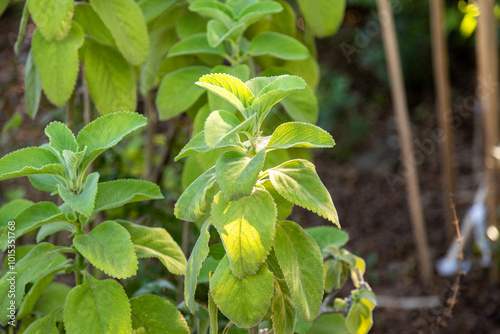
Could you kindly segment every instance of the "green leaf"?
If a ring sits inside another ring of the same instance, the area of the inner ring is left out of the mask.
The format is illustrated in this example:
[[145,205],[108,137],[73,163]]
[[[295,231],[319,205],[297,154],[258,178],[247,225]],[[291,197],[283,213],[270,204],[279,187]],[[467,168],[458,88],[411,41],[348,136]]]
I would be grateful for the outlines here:
[[246,28],[245,24],[240,24],[235,26],[228,30],[220,21],[213,19],[208,22],[207,27],[207,40],[209,45],[213,48],[218,47],[223,41],[227,40],[231,40],[235,41],[239,37],[240,37]]
[[0,207],[0,227],[4,227],[8,225],[8,222],[14,220],[15,217],[27,208],[34,204],[33,202],[23,199],[17,199],[11,201]]
[[64,124],[60,122],[55,121],[47,125],[44,131],[50,141],[50,146],[55,150],[62,153],[64,149],[65,150],[69,150],[73,152],[78,152],[78,145],[76,141],[75,137],[72,131]]
[[343,20],[346,6],[346,1],[344,0],[337,1],[325,0],[298,0],[298,4],[301,12],[307,24],[316,36],[321,38],[326,37],[335,33],[339,27]]
[[[14,218],[15,223],[15,238],[14,240],[29,232],[46,224],[53,222],[66,222],[66,217],[59,209],[56,205],[50,202],[40,202],[30,206],[21,212]],[[8,233],[9,229],[5,230],[0,239],[0,248],[4,251],[8,248]]]
[[[15,308],[19,307],[24,294],[26,284],[34,280],[45,272],[51,269],[52,265],[59,255],[60,248],[47,243],[41,243],[32,248],[24,257],[15,264],[15,268],[9,268],[9,271],[15,271],[17,274],[7,274],[0,278],[0,306],[2,310],[6,310],[11,304],[11,300],[14,300]],[[13,299],[8,298],[11,281],[7,280],[15,275],[15,295]],[[0,324],[4,325],[8,322],[7,312],[0,312]]]
[[38,111],[41,95],[42,87],[39,75],[33,59],[32,51],[30,50],[26,61],[25,74],[25,99],[26,109],[29,116],[34,119]]
[[275,278],[275,292],[274,297],[272,302],[273,320],[273,327],[276,334],[294,334],[296,313],[295,306],[291,297],[290,292],[284,280]]
[[85,70],[85,76],[91,96],[100,114],[103,115],[119,111],[135,111],[137,102],[136,99],[136,84],[133,72],[131,67],[119,52],[112,48],[94,43],[88,43],[84,56]]
[[175,162],[183,158],[191,155],[196,153],[200,153],[207,152],[213,149],[206,144],[204,131],[201,131],[192,138],[183,148],[175,158]]
[[28,0],[27,3],[29,11],[37,27],[45,39],[49,41],[60,41],[67,36],[71,28],[74,9],[74,5],[72,0]]
[[37,147],[30,147],[15,151],[6,155],[0,159],[0,180],[3,180],[18,177],[40,174],[50,174],[60,176],[64,175],[64,168],[57,157],[50,151],[46,149]]
[[90,3],[112,35],[118,48],[128,62],[133,65],[139,65],[145,62],[148,55],[149,47],[149,41],[145,19],[140,8],[134,0],[91,0]]
[[265,156],[265,150],[261,150],[253,157],[249,157],[244,153],[237,151],[226,151],[217,160],[215,168],[216,172],[216,178],[221,190],[225,197],[231,201],[234,201],[251,194],[254,187],[257,181],[258,176],[264,164]]
[[176,0],[140,0],[138,4],[143,13],[146,22],[149,22],[153,20],[170,8],[178,1]]
[[302,319],[306,321],[313,321],[321,308],[324,284],[324,269],[323,262],[320,251],[314,239],[303,230],[300,226],[293,222],[289,221],[278,221],[276,228],[276,232],[274,248],[280,266],[283,271],[286,282],[291,292],[292,297]]
[[[233,76],[243,81],[249,80],[250,74],[250,69],[248,65],[242,64],[243,65],[233,66],[219,65],[212,68],[211,73],[225,73]],[[203,124],[211,111],[216,110],[224,110],[232,112],[236,112],[236,108],[229,102],[215,93],[209,92],[208,95],[208,99],[209,113],[204,116]]]
[[68,204],[72,209],[85,216],[89,216],[93,213],[94,209],[95,200],[97,192],[98,187],[99,173],[95,172],[89,175],[88,174],[86,181],[82,184],[83,191],[78,194],[72,192],[65,187],[58,184],[56,187],[59,194],[66,204]]
[[304,45],[292,37],[282,34],[274,32],[264,32],[253,38],[248,49],[248,53],[253,56],[269,55],[278,58],[288,60],[296,60],[307,59],[309,56],[309,51]]
[[98,185],[97,194],[95,200],[94,212],[116,208],[133,202],[157,199],[162,199],[163,197],[158,186],[154,183],[142,180],[127,179],[125,180],[118,180],[100,183]]
[[119,224],[125,228],[129,232],[136,254],[138,258],[150,258],[154,257],[159,259],[170,272],[177,275],[183,275],[186,270],[186,259],[180,247],[179,246],[164,228],[152,228],[131,223],[124,221],[120,221]]
[[207,205],[206,202],[206,196],[208,191],[212,188],[216,181],[215,174],[215,166],[206,171],[193,182],[186,189],[175,204],[174,213],[178,219],[193,222],[195,222],[201,218],[206,212]]
[[59,334],[59,331],[56,325],[56,317],[60,314],[63,309],[62,308],[58,308],[46,316],[31,323],[27,329],[22,333],[29,334]]
[[351,307],[347,316],[346,321],[346,326],[350,334],[367,334],[373,325],[372,310],[365,304],[361,302],[355,302]]
[[53,222],[55,223],[50,223],[46,225],[43,225],[39,230],[36,237],[36,242],[38,243],[48,236],[52,234],[56,233],[60,231],[69,231],[73,233],[76,232],[76,226],[65,223],[57,222]]
[[212,112],[205,122],[204,131],[205,137],[205,141],[210,147],[214,148],[228,146],[241,146],[239,138],[238,133],[246,130],[253,125],[256,114],[254,114],[241,123],[234,115],[229,112],[221,110]]
[[87,152],[87,156],[82,164],[82,171],[84,171],[93,160],[104,151],[114,146],[127,135],[136,130],[145,126],[147,121],[145,117],[139,114],[131,112],[117,112],[96,119],[80,131],[77,137],[77,141],[80,147],[88,147]]
[[291,215],[293,208],[294,205],[290,202],[283,198],[276,190],[272,184],[271,181],[267,180],[262,183],[262,184],[271,195],[277,207],[277,217],[279,220],[283,220],[287,218],[287,217]]
[[136,330],[144,327],[146,333],[183,334],[189,334],[190,332],[187,324],[184,318],[173,303],[161,297],[153,295],[143,295],[130,299],[132,318],[132,329]]
[[196,287],[198,283],[198,279],[202,265],[209,253],[209,247],[208,245],[210,237],[209,229],[211,221],[207,220],[200,230],[200,235],[195,244],[187,263],[185,278],[185,284],[184,297],[187,305],[192,313],[194,314],[195,310],[195,295]]
[[63,179],[57,176],[53,175],[29,175],[28,177],[31,184],[37,189],[48,192],[52,193],[53,192],[57,192],[56,186],[59,184],[63,185],[65,183]]
[[257,2],[248,6],[243,9],[239,15],[238,23],[242,23],[247,27],[265,17],[271,14],[278,13],[283,10],[283,6],[277,2],[271,1],[263,1],[261,2]]
[[239,327],[248,328],[257,325],[266,314],[268,310],[274,291],[273,276],[266,264],[262,265],[256,274],[240,279],[234,276],[230,268],[228,257],[225,257],[219,264],[210,281],[210,291],[213,299],[220,311]]
[[100,281],[95,279],[89,275],[84,276],[84,283],[73,288],[68,295],[66,301],[64,309],[64,325],[65,329],[68,334],[105,334],[130,333],[132,329],[131,310],[127,296],[123,288],[118,282],[109,279]]
[[333,333],[338,334],[349,334],[345,323],[345,319],[344,315],[340,314],[324,314],[314,322],[311,327],[307,333],[310,334],[329,334]]
[[89,39],[100,44],[112,47],[117,47],[114,40],[109,30],[104,24],[90,4],[86,3],[78,3],[75,7],[75,20],[81,27],[87,39]]
[[199,13],[200,15],[215,19],[223,23],[228,29],[232,27],[233,21],[233,14],[231,8],[227,6],[227,5],[217,1],[197,1],[189,6],[189,10],[193,12]]
[[323,250],[326,247],[332,245],[339,248],[343,246],[348,242],[349,238],[348,234],[345,232],[332,227],[326,226],[319,226],[315,227],[306,229],[306,232],[310,234],[314,238],[318,244],[323,254],[325,254]]
[[317,121],[319,112],[318,103],[316,96],[313,90],[310,86],[306,86],[304,90],[297,92],[289,96],[282,101],[283,106],[288,114],[293,120],[301,122],[305,122],[314,123]]
[[271,195],[264,189],[259,187],[249,196],[233,202],[228,202],[222,194],[220,193],[215,196],[212,206],[211,217],[213,224],[217,229],[221,237],[234,275],[239,278],[243,278],[256,273],[261,265],[266,259],[273,245],[275,230],[275,226],[277,211]]
[[88,234],[78,235],[73,239],[73,243],[76,249],[93,265],[110,276],[117,278],[129,278],[137,273],[138,263],[129,232],[124,227],[113,221],[107,221],[100,224]]
[[44,91],[49,100],[54,104],[58,106],[63,106],[70,97],[74,89],[79,69],[78,56],[78,50],[83,43],[84,39],[82,30],[77,23],[74,22],[67,36],[60,41],[48,42],[42,35],[38,29],[34,33],[32,41],[32,49],[34,60],[41,82]]
[[[24,4],[23,10],[19,27],[18,32],[18,36],[14,45],[14,51],[17,57],[19,54],[19,49],[24,37],[28,21],[29,21],[29,12],[27,3]],[[5,10],[7,5],[9,2],[9,0],[2,0],[0,4],[0,17],[2,14],[3,10]]]
[[210,292],[209,291],[208,300],[208,308],[210,320],[210,334],[218,334],[218,310],[217,306],[214,301]]
[[314,125],[300,122],[288,122],[280,125],[273,133],[267,146],[267,149],[286,149],[295,147],[322,148],[333,147],[335,143],[330,134],[329,133]]
[[[38,314],[48,314],[50,313],[59,307],[64,306],[66,298],[72,288],[64,284],[56,282],[51,282],[43,292],[37,302],[33,313]],[[63,315],[58,313],[56,322],[57,321],[63,322]]]
[[224,56],[225,54],[223,47],[220,45],[215,48],[211,47],[208,42],[206,33],[198,33],[190,36],[184,39],[173,45],[168,54],[169,59],[171,57],[183,55],[202,54],[208,54]]
[[324,262],[325,270],[325,291],[328,292],[336,290],[340,290],[344,285],[347,279],[348,275],[348,271],[347,267],[341,260],[337,259],[331,259]]
[[159,115],[161,120],[166,120],[178,115],[193,105],[204,92],[202,89],[194,84],[201,76],[210,72],[209,67],[197,66],[193,66],[191,67],[183,68],[167,75],[163,79],[158,90],[156,101],[156,105],[158,109]]
[[340,228],[338,216],[330,195],[328,191],[321,181],[316,173],[314,165],[308,161],[300,159],[296,159],[284,163],[270,170],[269,171],[270,180],[279,194],[289,201],[297,205],[314,212],[324,218],[329,220]]
[[201,77],[196,84],[222,97],[236,107],[240,112],[244,113],[246,108],[250,106],[254,98],[252,93],[241,80],[231,75],[222,73],[213,73]]

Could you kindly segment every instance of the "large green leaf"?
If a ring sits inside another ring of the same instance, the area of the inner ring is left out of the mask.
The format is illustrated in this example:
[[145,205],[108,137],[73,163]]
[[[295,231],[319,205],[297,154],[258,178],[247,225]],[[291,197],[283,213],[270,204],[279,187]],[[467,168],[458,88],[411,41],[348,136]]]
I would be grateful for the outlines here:
[[168,57],[180,56],[181,55],[203,54],[207,54],[224,56],[225,54],[222,44],[217,47],[211,47],[208,42],[206,33],[198,33],[190,36],[184,39],[173,45],[168,54]]
[[193,66],[191,67],[183,68],[169,74],[164,77],[159,87],[156,102],[159,114],[161,120],[166,120],[178,115],[193,105],[203,93],[204,90],[194,84],[201,76],[210,72],[209,67],[197,66]]
[[157,199],[162,199],[163,197],[159,188],[156,184],[142,180],[127,179],[125,180],[116,180],[107,182],[99,183],[97,193],[95,200],[94,212],[116,208],[132,202]]
[[226,40],[236,40],[242,34],[246,27],[243,23],[235,26],[228,30],[220,21],[213,19],[208,22],[207,27],[207,40],[209,45],[213,48],[217,47]]
[[[237,66],[233,66],[219,65],[212,68],[211,73],[223,73],[231,75],[243,81],[247,81],[250,76],[250,70],[249,66],[245,64],[242,64]],[[209,111],[218,110],[224,110],[232,112],[237,110],[236,107],[218,94],[209,91],[208,96],[208,101]],[[206,120],[206,119],[210,112],[208,114],[200,116]],[[197,116],[198,119],[198,113]]]
[[242,10],[236,22],[244,24],[248,26],[269,15],[281,12],[283,10],[283,6],[277,2],[273,1],[264,1],[260,2],[257,2],[246,7]]
[[241,152],[232,150],[223,153],[218,159],[216,163],[216,178],[222,192],[227,200],[234,201],[251,194],[257,180],[259,174],[264,164],[265,156],[265,150],[259,151],[254,157],[250,157]]
[[[56,205],[50,202],[40,202],[30,206],[18,214],[14,219],[15,223],[14,240],[27,233],[43,225],[54,222],[66,222],[66,218]],[[8,235],[9,229],[6,229],[0,239],[0,247],[4,252],[7,248],[8,244]]]
[[313,321],[321,308],[324,284],[324,269],[323,262],[320,251],[317,244],[314,239],[295,223],[290,221],[278,221],[276,228],[276,232],[274,250],[294,302],[302,318],[306,321]]
[[99,118],[90,123],[80,131],[77,137],[77,141],[80,148],[87,146],[87,156],[82,164],[82,171],[86,169],[91,162],[99,155],[106,150],[114,146],[123,139],[123,137],[136,130],[145,126],[147,122],[146,118],[139,114],[131,112],[116,112]]
[[328,226],[317,226],[319,227],[314,227],[306,229],[306,232],[314,238],[318,244],[323,254],[327,254],[322,250],[328,246],[334,246],[339,248],[343,246],[347,243],[349,239],[349,235],[345,232],[335,228]]
[[59,334],[59,331],[56,325],[56,317],[62,312],[63,308],[58,308],[46,316],[35,321],[29,325],[29,327],[22,333],[29,334]]
[[65,187],[59,184],[56,187],[59,194],[66,204],[68,204],[72,209],[85,216],[89,216],[93,213],[95,200],[98,188],[99,173],[95,172],[88,175],[85,181],[82,186],[82,191],[78,194],[73,192],[69,190]]
[[153,295],[141,295],[130,300],[132,316],[132,329],[136,330],[145,329],[144,333],[181,334],[189,334],[190,332],[187,324],[184,318],[173,303],[161,297]]
[[206,200],[207,192],[212,188],[216,181],[215,174],[215,166],[206,171],[193,182],[186,189],[175,204],[174,213],[177,218],[182,220],[195,222],[201,218],[206,212],[207,205]]
[[216,1],[205,1],[197,1],[189,6],[189,10],[210,18],[215,19],[223,23],[226,27],[226,28],[230,29],[233,23],[233,13],[230,7],[220,2]]
[[72,18],[73,18],[74,6],[73,0],[28,0],[27,3],[29,11],[37,27],[47,41],[59,41],[67,36],[71,28]]
[[145,62],[148,55],[149,47],[149,41],[145,19],[140,8],[134,0],[91,0],[90,3],[114,38],[118,48],[128,62],[133,65],[139,65]]
[[250,276],[240,279],[234,276],[230,268],[228,257],[225,257],[219,264],[210,281],[210,292],[213,299],[221,312],[237,325],[237,326],[247,328],[257,325],[267,313],[274,291],[274,278],[272,274],[268,269],[267,265],[263,264],[255,275]]
[[[37,315],[40,314],[48,314],[60,307],[64,306],[66,298],[70,291],[71,287],[67,285],[57,282],[51,282],[47,287],[42,293],[35,306],[33,313]],[[63,314],[58,314],[56,321],[60,321],[62,324],[63,318]]]
[[274,131],[266,148],[267,149],[286,149],[296,147],[304,147],[325,148],[334,146],[335,142],[334,141],[329,133],[314,125],[300,122],[291,122],[282,124]]
[[178,160],[196,153],[200,153],[207,152],[213,149],[214,148],[209,147],[205,141],[205,136],[204,131],[201,131],[192,138],[183,148],[175,158],[175,161],[179,161]]
[[372,310],[369,306],[362,302],[355,302],[350,309],[346,319],[346,326],[350,334],[364,334],[368,333],[373,325]]
[[[16,310],[18,308],[24,295],[25,287],[27,283],[31,282],[48,270],[50,270],[52,265],[59,255],[60,248],[47,243],[41,243],[32,248],[24,257],[15,264],[15,267],[9,267],[9,272],[15,271],[15,274],[7,274],[0,278],[0,306],[2,310],[7,310],[13,299]],[[11,299],[8,292],[11,286],[11,281],[7,280],[15,276],[15,296]],[[8,319],[7,312],[2,311],[0,314],[0,324],[5,325]]]
[[138,2],[138,4],[142,11],[145,18],[146,22],[150,22],[156,18],[168,9],[178,1],[176,0],[142,0]]
[[254,114],[244,121],[240,122],[237,117],[229,112],[222,110],[212,112],[207,119],[204,127],[205,141],[209,146],[213,148],[227,146],[232,146],[240,142],[238,135],[239,132],[247,130],[254,125],[254,120],[257,114]]
[[278,58],[288,60],[296,60],[307,59],[309,56],[309,51],[304,45],[292,37],[282,34],[274,32],[265,32],[258,35],[251,41],[248,53],[253,56],[268,55]]
[[108,28],[104,24],[90,4],[86,3],[78,3],[75,7],[75,20],[81,27],[87,39],[89,39],[100,44],[112,47],[116,47],[115,41]]
[[282,101],[283,106],[288,114],[293,120],[303,122],[316,123],[318,117],[319,111],[317,98],[313,90],[310,86],[306,86],[304,90],[295,93],[289,96]]
[[294,205],[290,202],[283,198],[276,190],[272,184],[270,180],[267,180],[261,183],[271,195],[277,207],[277,218],[281,220],[283,220],[287,218],[287,217],[291,215]]
[[272,302],[273,320],[273,326],[275,334],[293,334],[295,326],[296,310],[289,290],[284,280],[276,278],[275,281],[275,292],[274,297]]
[[48,138],[50,142],[50,146],[55,150],[62,153],[64,149],[65,150],[69,150],[75,152],[78,150],[78,145],[76,141],[75,137],[72,131],[64,124],[60,122],[55,121],[47,125],[44,131]]
[[324,218],[329,220],[340,228],[338,216],[330,195],[328,191],[319,178],[312,163],[308,161],[300,159],[296,159],[284,163],[276,167],[269,170],[269,176],[273,185],[280,195],[289,201],[297,205],[312,211]]
[[192,251],[187,263],[185,278],[185,286],[184,295],[186,304],[193,314],[195,311],[195,295],[196,287],[198,283],[198,279],[202,265],[209,253],[209,246],[210,232],[209,234],[210,221],[207,219],[200,230],[200,235]]
[[315,35],[319,37],[326,37],[335,33],[339,27],[343,20],[346,6],[346,1],[344,0],[335,1],[327,0],[298,0],[300,10],[307,24],[312,30]]
[[110,276],[118,278],[127,278],[136,274],[138,267],[138,263],[129,232],[124,227],[113,221],[106,221],[99,225],[87,234],[78,235],[72,240],[75,247],[90,263]]
[[346,320],[344,314],[325,314],[318,318],[312,325],[307,333],[310,334],[329,334],[333,333],[338,334],[350,334],[346,326]]
[[150,258],[154,257],[159,259],[170,272],[177,275],[183,275],[186,270],[186,259],[180,247],[179,246],[164,228],[154,228],[138,225],[124,221],[120,221],[119,224],[125,228],[129,233],[138,258]]
[[33,59],[32,51],[30,50],[28,57],[26,61],[25,74],[25,99],[26,109],[29,116],[33,119],[36,115],[38,111],[41,95],[42,87],[39,75]]
[[23,211],[32,205],[33,205],[33,202],[23,199],[17,199],[11,201],[0,207],[0,227],[4,227],[8,225],[8,222],[14,220],[15,217]]
[[88,43],[84,56],[85,70],[85,75],[91,96],[95,104],[98,111],[102,115],[119,111],[135,111],[137,102],[136,99],[136,84],[133,72],[131,67],[119,52],[112,48],[94,43]]
[[64,176],[64,168],[57,157],[50,151],[46,149],[37,147],[30,147],[15,151],[6,155],[0,159],[0,180],[3,180],[18,177],[40,174],[50,174],[60,176]]
[[256,273],[261,265],[265,260],[271,249],[273,244],[277,211],[271,195],[264,189],[259,187],[254,189],[254,192],[249,196],[233,202],[228,202],[222,194],[220,193],[215,196],[212,206],[211,217],[213,224],[217,229],[223,242],[233,274],[240,279]]
[[244,113],[245,109],[249,107],[254,98],[252,93],[241,80],[231,75],[222,73],[214,73],[202,76],[196,84],[209,90],[222,97],[236,107],[240,112]]
[[44,91],[49,100],[54,104],[58,106],[63,106],[70,97],[74,89],[79,69],[78,58],[78,50],[83,43],[84,39],[82,30],[77,23],[73,23],[71,29],[66,37],[60,41],[48,42],[37,29],[35,32],[32,41],[32,50],[35,63],[41,82]]
[[127,296],[122,286],[114,280],[97,280],[87,274],[84,279],[84,283],[73,288],[67,296],[64,311],[64,326],[68,334],[105,334],[130,333],[132,329],[131,310]]

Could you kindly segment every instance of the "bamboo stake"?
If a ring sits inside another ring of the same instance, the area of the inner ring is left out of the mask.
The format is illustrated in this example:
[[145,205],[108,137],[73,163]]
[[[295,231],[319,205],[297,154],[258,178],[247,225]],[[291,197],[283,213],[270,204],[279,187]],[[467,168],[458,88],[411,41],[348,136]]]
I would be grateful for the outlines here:
[[418,251],[420,277],[425,284],[429,283],[432,275],[432,266],[430,254],[427,242],[426,230],[423,217],[417,171],[413,153],[412,139],[405,92],[394,22],[392,14],[392,9],[388,0],[377,0],[378,11],[381,22],[382,33],[391,85],[391,93],[394,105],[394,109],[398,125],[398,132],[401,145],[401,158],[406,168],[407,195],[408,197],[412,223]]
[[440,144],[441,148],[441,168],[443,192],[443,204],[445,209],[446,225],[446,237],[449,242],[454,238],[455,232],[453,226],[453,212],[448,204],[450,195],[454,193],[455,189],[455,157],[453,145],[454,137],[451,127],[451,112],[450,91],[448,61],[447,46],[446,37],[444,29],[444,0],[430,0],[430,12],[434,75],[434,82],[436,93],[436,107],[438,115],[439,125],[443,135],[443,139]]
[[[478,84],[479,98],[483,117],[484,137],[484,159],[486,179],[490,185],[488,194],[486,200],[486,204],[488,211],[488,223],[493,226],[497,226],[496,211],[497,204],[496,189],[496,179],[495,160],[493,156],[493,149],[498,143],[499,138],[498,129],[499,122],[498,113],[498,53],[497,44],[496,21],[494,14],[494,6],[495,4],[493,0],[478,0],[480,14],[478,20],[476,49],[478,72]],[[491,277],[494,281],[498,281],[498,272],[497,263],[498,257],[492,263]]]

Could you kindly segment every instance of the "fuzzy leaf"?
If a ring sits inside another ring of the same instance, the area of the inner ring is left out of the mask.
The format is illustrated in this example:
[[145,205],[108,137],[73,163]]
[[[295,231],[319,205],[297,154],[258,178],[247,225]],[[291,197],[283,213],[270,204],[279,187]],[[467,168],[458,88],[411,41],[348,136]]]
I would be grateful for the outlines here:
[[32,51],[30,50],[28,57],[26,61],[25,74],[25,99],[26,109],[29,116],[34,119],[38,111],[41,96],[42,88],[41,82],[38,73],[37,69],[34,62]]
[[161,297],[153,295],[141,295],[130,300],[132,316],[132,328],[136,330],[141,328],[145,329],[145,333],[180,334],[189,334],[190,332],[187,324],[184,318],[173,303]]
[[70,191],[65,187],[58,184],[56,187],[59,194],[66,204],[68,204],[72,209],[85,216],[89,216],[93,213],[94,209],[95,200],[98,188],[99,173],[95,172],[88,176],[82,186],[83,190],[80,194],[76,194]]
[[129,233],[138,258],[150,258],[154,257],[159,259],[170,272],[177,275],[184,275],[186,268],[186,259],[180,247],[179,246],[164,228],[152,228],[131,223],[124,221],[120,221],[119,224],[125,228]]
[[234,115],[229,112],[221,110],[222,111],[215,111],[210,114],[205,123],[204,129],[205,137],[205,142],[212,148],[237,145],[240,141],[238,135],[239,132],[247,130],[253,124],[256,114],[254,114],[243,122],[240,122]]
[[234,40],[241,36],[241,35],[246,28],[245,24],[240,24],[235,26],[228,30],[221,22],[214,19],[209,21],[207,25],[207,40],[209,45],[213,48],[217,48],[223,41],[228,40]]
[[119,111],[135,111],[137,102],[136,99],[136,84],[132,68],[118,51],[110,47],[89,42],[84,54],[85,74],[91,96],[100,114],[103,115]]
[[22,333],[29,334],[59,334],[59,331],[56,325],[56,317],[60,314],[63,309],[62,308],[58,308],[49,314],[44,317],[37,320],[30,324],[29,327]]
[[273,320],[273,327],[276,334],[294,334],[295,325],[296,311],[295,306],[291,297],[290,292],[284,280],[275,278],[275,292],[274,297],[272,302]]
[[83,43],[84,39],[82,30],[77,23],[73,22],[71,29],[66,37],[59,41],[48,42],[42,35],[38,29],[34,33],[32,41],[32,49],[34,60],[43,90],[50,101],[57,106],[63,106],[68,100],[73,92],[75,85],[79,69],[78,54],[78,50]]
[[0,207],[0,227],[4,227],[8,225],[8,222],[14,220],[15,217],[27,208],[34,204],[34,203],[28,200],[22,199],[17,199],[9,202]]
[[28,0],[27,2],[28,8],[33,20],[45,39],[49,41],[59,41],[66,37],[71,29],[71,25],[74,12],[74,4],[72,0]]
[[202,265],[209,253],[209,246],[210,232],[209,234],[210,221],[207,219],[200,230],[200,235],[192,251],[187,263],[184,286],[185,284],[184,296],[186,304],[192,313],[194,314],[195,310],[195,297],[196,287],[198,283],[198,279]]
[[225,99],[237,108],[240,112],[244,113],[245,109],[249,107],[254,98],[252,93],[241,80],[231,75],[222,73],[215,73],[202,76],[196,84],[213,92]]
[[336,144],[329,133],[314,125],[300,122],[290,122],[279,125],[273,133],[267,146],[267,149],[286,149],[295,147],[322,148],[332,147]]
[[78,145],[76,141],[75,137],[72,131],[64,124],[60,122],[55,121],[47,125],[45,129],[45,133],[50,141],[50,146],[55,150],[62,153],[64,149],[65,150],[69,150],[73,152],[78,152]]
[[57,157],[50,151],[46,149],[37,147],[30,147],[15,151],[6,155],[0,159],[0,180],[3,180],[18,177],[40,174],[49,174],[63,176],[64,174],[64,168]]
[[208,42],[206,33],[198,33],[185,38],[177,43],[173,45],[168,54],[168,57],[171,57],[183,55],[202,54],[206,54],[224,56],[225,54],[222,44],[217,47],[211,47]]
[[210,290],[212,297],[220,311],[239,327],[248,328],[254,326],[260,322],[267,312],[274,292],[273,276],[266,264],[263,264],[255,275],[250,276],[240,279],[234,276],[230,268],[228,257],[225,257],[219,264],[210,281]]
[[214,301],[210,292],[209,291],[208,300],[208,308],[210,320],[210,334],[218,334],[218,310],[217,306]]
[[207,152],[213,149],[206,144],[204,131],[201,131],[192,138],[182,149],[179,154],[175,157],[175,161],[177,161],[183,158],[191,155],[196,153],[200,153]]
[[275,253],[296,306],[302,319],[310,322],[314,320],[320,310],[322,302],[324,283],[324,271],[323,260],[317,244],[314,239],[295,223],[290,221],[278,221],[276,228],[276,234],[274,247]]
[[216,178],[222,192],[227,199],[234,201],[251,194],[257,180],[259,174],[264,164],[265,156],[265,150],[261,150],[252,158],[241,152],[237,151],[228,151],[223,153],[218,159],[216,163]]
[[162,199],[163,197],[159,188],[156,184],[143,180],[126,179],[122,180],[118,180],[100,183],[98,185],[97,194],[95,200],[94,212],[116,208],[132,202],[142,201],[156,199]]
[[[15,277],[15,291],[16,291],[14,299],[16,309],[20,306],[24,293],[26,284],[34,280],[45,272],[49,270],[60,254],[59,255],[60,248],[47,243],[41,243],[32,248],[23,258],[17,261],[14,268],[9,268],[9,270],[16,272]],[[8,298],[10,286],[10,281],[7,280],[13,276],[8,274],[0,278],[0,308],[5,311],[10,304],[12,299]],[[4,325],[8,322],[7,312],[0,312],[0,324]]]
[[272,184],[271,181],[267,180],[262,183],[262,184],[271,195],[277,207],[277,218],[281,220],[283,220],[287,218],[287,217],[291,215],[294,205],[281,196],[276,190]]
[[94,266],[109,275],[116,278],[129,278],[137,273],[138,263],[130,235],[126,229],[114,221],[107,221],[100,224],[88,234],[78,235],[73,239],[73,243],[76,249]]
[[147,121],[145,117],[139,114],[131,112],[117,112],[98,118],[89,124],[78,133],[77,140],[79,147],[83,147],[87,146],[87,156],[82,164],[82,170],[85,170],[92,161],[99,155],[106,150],[114,146],[123,139],[123,137],[138,129],[143,127],[146,125]]
[[314,165],[308,161],[300,159],[295,159],[282,164],[269,170],[270,179],[273,185],[279,194],[289,201],[297,205],[314,212],[324,218],[329,220],[340,228],[338,216],[330,195],[328,191],[323,184],[316,173]]
[[212,205],[211,218],[213,223],[220,235],[224,245],[233,274],[239,278],[243,278],[255,274],[266,259],[272,247],[275,233],[275,224],[277,211],[271,195],[264,189],[259,187],[254,189],[254,192],[249,196],[233,202],[228,202],[220,192],[215,197]]
[[260,2],[257,2],[246,7],[242,10],[237,21],[238,23],[242,23],[246,26],[250,26],[250,25],[271,14],[279,13],[283,10],[283,6],[277,2],[273,1],[264,1]]
[[145,18],[146,22],[149,22],[153,20],[163,13],[175,4],[178,0],[142,0],[138,2],[138,4],[142,11]]
[[156,104],[159,114],[161,120],[166,120],[178,115],[193,105],[203,93],[203,89],[193,84],[203,75],[210,72],[209,67],[197,66],[193,66],[180,69],[165,76],[162,81],[159,88],[156,100]]
[[109,279],[105,280],[97,280],[87,274],[84,278],[84,283],[73,288],[67,296],[64,311],[64,325],[65,329],[68,334],[105,334],[130,333],[132,329],[131,322],[131,308],[126,294],[123,288],[117,281]]
[[298,0],[298,4],[301,12],[308,26],[317,37],[326,37],[335,33],[343,21],[346,5],[346,1],[344,0],[335,1],[327,0]]
[[206,212],[207,205],[206,202],[206,196],[208,191],[212,188],[216,181],[215,174],[215,166],[206,171],[193,182],[186,189],[175,204],[174,213],[178,219],[188,221],[195,222],[201,218]]
[[215,19],[223,23],[228,29],[232,26],[233,20],[233,14],[231,8],[227,6],[227,5],[217,1],[205,1],[197,1],[189,6],[189,10],[210,18]]
[[253,38],[249,47],[248,53],[253,56],[269,55],[278,58],[288,60],[296,60],[307,59],[309,56],[309,51],[304,45],[292,37],[282,34],[274,32],[264,32]]
[[69,231],[73,233],[77,231],[74,225],[71,225],[67,223],[55,222],[54,223],[50,223],[42,226],[41,227],[38,232],[36,238],[36,242],[38,243],[50,235],[56,233],[60,231]]
[[349,239],[349,235],[345,232],[335,228],[328,226],[317,226],[319,227],[314,227],[306,229],[306,232],[314,238],[318,244],[323,254],[327,254],[322,250],[328,246],[334,246],[339,248],[343,246],[347,243]]
[[80,25],[88,39],[106,46],[117,47],[114,39],[109,30],[104,24],[95,11],[89,3],[78,3],[75,7],[75,21]]
[[128,62],[133,65],[139,65],[145,62],[148,55],[149,47],[149,40],[147,32],[147,28],[145,20],[141,10],[135,1],[131,0],[91,0],[90,3],[112,35],[118,48]]

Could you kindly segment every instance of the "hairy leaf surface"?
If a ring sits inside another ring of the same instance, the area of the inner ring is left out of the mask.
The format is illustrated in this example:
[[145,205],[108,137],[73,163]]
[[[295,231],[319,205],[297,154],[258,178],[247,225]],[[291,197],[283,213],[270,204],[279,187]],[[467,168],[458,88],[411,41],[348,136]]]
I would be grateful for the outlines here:
[[186,321],[181,313],[179,312],[174,304],[166,299],[155,295],[141,295],[130,300],[132,316],[132,328],[135,330],[144,329],[146,333],[179,334],[189,334],[190,332]]

